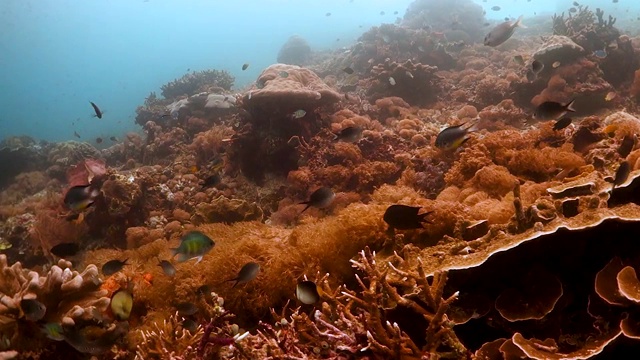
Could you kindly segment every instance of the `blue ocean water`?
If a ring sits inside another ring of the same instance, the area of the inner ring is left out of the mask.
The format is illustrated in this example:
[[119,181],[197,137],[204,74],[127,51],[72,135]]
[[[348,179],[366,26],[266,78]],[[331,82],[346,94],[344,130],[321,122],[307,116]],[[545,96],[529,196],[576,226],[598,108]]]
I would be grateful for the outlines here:
[[[330,49],[351,45],[361,34],[372,26],[393,22],[404,13],[411,0],[249,0],[245,1],[203,0],[1,0],[0,5],[0,82],[0,139],[14,135],[28,135],[38,139],[57,141],[73,139],[74,130],[89,142],[97,136],[109,137],[140,129],[134,123],[135,109],[151,91],[159,92],[160,86],[185,74],[187,70],[222,69],[229,71],[236,77],[236,88],[252,82],[263,68],[275,62],[280,47],[294,33],[306,39],[314,50]],[[572,1],[528,0],[476,0],[487,12],[487,19],[501,19],[505,17],[530,16],[566,10]],[[579,1],[593,7],[599,6],[618,17],[625,11],[630,19],[640,15],[640,1],[621,0],[616,5],[609,0]],[[98,104],[106,113],[102,120],[93,118],[89,100]],[[251,64],[247,71],[240,71],[243,63]],[[501,6],[501,11],[491,11],[492,6]]]

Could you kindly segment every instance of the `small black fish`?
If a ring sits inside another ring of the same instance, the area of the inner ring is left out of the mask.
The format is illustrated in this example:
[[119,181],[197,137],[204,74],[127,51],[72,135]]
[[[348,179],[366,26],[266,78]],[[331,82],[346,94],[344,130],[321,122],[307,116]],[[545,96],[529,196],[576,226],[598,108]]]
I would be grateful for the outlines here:
[[553,128],[553,130],[557,131],[565,128],[571,124],[572,122],[572,118],[568,117],[563,117],[555,122]]
[[249,65],[250,64],[246,63],[242,65],[242,71],[246,70],[249,66]]
[[575,7],[571,7],[569,10],[570,13],[576,13],[577,11],[577,9]]
[[346,67],[342,70],[346,73],[349,74],[353,74],[354,72],[354,70],[350,67]]
[[297,284],[296,289],[296,298],[301,302],[308,305],[316,303],[320,300],[320,296],[316,284],[312,281],[305,280]]
[[114,259],[109,261],[102,266],[102,272],[105,276],[109,276],[114,274],[122,270],[122,269],[125,265],[129,265],[127,262],[128,258],[123,261],[119,261],[121,260]]
[[184,303],[179,303],[175,305],[179,315],[184,316],[189,316],[193,315],[199,311],[198,307],[192,303],[188,302],[182,302]]
[[335,134],[335,141],[340,141],[352,143],[359,141],[362,136],[363,128],[356,126],[348,126]]
[[171,277],[175,276],[176,272],[175,268],[169,261],[165,260],[159,260],[158,267],[159,265],[162,269],[165,275]]
[[622,161],[616,172],[611,190],[613,191],[615,187],[620,185],[624,183],[627,179],[630,173],[631,169],[630,163],[626,161]]
[[240,270],[238,274],[235,278],[226,281],[236,281],[232,287],[233,288],[240,283],[245,283],[250,281],[256,278],[260,269],[260,264],[253,262],[249,262],[243,266]]
[[385,13],[386,12],[382,11],[381,10],[380,15],[385,15]]
[[215,174],[209,176],[203,181],[202,186],[204,188],[214,187],[219,184],[221,183],[222,178],[220,174],[216,172]]
[[536,75],[540,73],[544,68],[544,64],[541,62],[537,60],[533,60],[531,64],[531,69]]
[[328,12],[324,15],[328,17],[331,16],[331,12]]
[[92,102],[90,102],[90,103],[93,108],[95,112],[95,114],[94,116],[100,119],[102,118],[103,114],[102,112],[96,104]]
[[56,256],[63,258],[75,256],[79,251],[80,249],[77,243],[62,243],[57,245],[56,245],[50,249],[50,252]]
[[463,124],[448,127],[440,132],[436,137],[435,146],[438,148],[446,150],[452,150],[456,149],[465,143],[469,139],[468,134],[469,132],[473,131],[473,126],[466,128],[462,127],[467,123],[461,123]]
[[101,144],[103,141],[104,140],[100,137],[97,137],[99,138],[95,138],[97,139],[95,140],[97,144]]
[[537,107],[534,113],[534,118],[540,120],[555,119],[563,115],[568,112],[575,112],[575,109],[571,108],[575,100],[575,98],[565,105],[561,104],[562,103],[548,101],[541,104]]
[[383,216],[383,220],[388,224],[390,229],[406,230],[423,228],[422,223],[425,222],[429,223],[430,222],[424,218],[433,212],[428,212],[418,215],[421,207],[415,207],[404,205],[395,204],[388,207]]
[[20,303],[20,307],[25,316],[26,320],[35,322],[41,320],[45,316],[46,312],[46,306],[37,300],[33,299],[22,299]]
[[118,140],[115,136],[111,136],[109,139],[113,142],[117,142]]
[[78,138],[82,138],[81,137],[75,130],[74,132],[74,136]]
[[313,192],[310,196],[309,201],[299,203],[308,205],[303,209],[302,213],[307,210],[311,206],[319,208],[323,208],[329,206],[333,201],[335,197],[333,190],[327,187],[321,187]]
[[620,145],[618,149],[618,153],[622,158],[626,158],[629,154],[634,149],[636,140],[634,136],[630,135],[626,135],[622,140]]
[[70,188],[66,193],[64,199],[64,203],[70,210],[74,211],[79,212],[84,210],[93,204],[95,199],[99,195],[99,190],[92,188],[91,185],[81,185]]
[[579,6],[579,3],[576,1],[575,0],[572,4],[574,5],[572,6]]

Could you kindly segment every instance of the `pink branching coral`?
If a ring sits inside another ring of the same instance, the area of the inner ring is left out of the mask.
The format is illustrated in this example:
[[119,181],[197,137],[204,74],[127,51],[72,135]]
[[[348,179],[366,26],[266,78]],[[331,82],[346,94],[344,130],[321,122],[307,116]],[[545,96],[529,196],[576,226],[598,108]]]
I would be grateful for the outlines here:
[[[364,278],[356,277],[360,290],[356,292],[342,286],[331,290],[326,277],[321,280],[324,303],[311,317],[297,309],[288,321],[283,315],[275,327],[262,323],[263,330],[248,340],[255,347],[260,344],[266,358],[275,359],[287,356],[298,358],[337,358],[359,356],[388,359],[436,357],[467,358],[467,351],[455,334],[445,314],[450,304],[457,299],[457,292],[446,299],[442,298],[447,277],[445,273],[436,273],[431,282],[419,265],[416,272],[404,272],[392,266],[381,272],[374,259],[375,255],[368,248],[361,252],[359,261],[352,261],[354,267],[365,274]],[[400,324],[388,321],[389,312],[396,308],[403,308],[423,318],[427,325],[422,331],[423,339],[413,339]],[[397,276],[388,276],[389,271]],[[395,280],[398,275],[401,279]]]

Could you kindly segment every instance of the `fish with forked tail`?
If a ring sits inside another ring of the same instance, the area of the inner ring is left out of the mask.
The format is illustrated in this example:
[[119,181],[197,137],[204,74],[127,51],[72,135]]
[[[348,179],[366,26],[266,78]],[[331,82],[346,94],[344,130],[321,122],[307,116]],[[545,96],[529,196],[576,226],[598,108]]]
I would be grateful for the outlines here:
[[485,36],[484,41],[484,45],[494,47],[500,45],[508,40],[514,33],[517,27],[526,28],[521,22],[523,16],[522,15],[514,22],[506,21],[498,25],[494,28]]
[[429,223],[430,222],[424,218],[432,212],[426,212],[422,214],[418,214],[421,208],[422,207],[415,207],[404,205],[396,204],[388,207],[383,216],[383,220],[388,224],[390,229],[406,230],[423,228],[422,224],[425,222]]
[[533,115],[534,119],[541,120],[545,120],[556,119],[562,116],[568,112],[575,112],[575,109],[571,106],[574,104],[575,98],[568,103],[564,104],[548,101],[544,102],[537,107]]

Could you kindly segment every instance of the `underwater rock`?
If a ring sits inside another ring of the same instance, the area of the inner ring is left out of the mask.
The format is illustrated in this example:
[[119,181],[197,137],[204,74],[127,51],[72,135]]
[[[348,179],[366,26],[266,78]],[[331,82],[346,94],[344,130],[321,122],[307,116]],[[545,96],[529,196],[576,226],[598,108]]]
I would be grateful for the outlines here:
[[219,222],[228,223],[232,223],[242,221],[262,221],[264,215],[262,210],[255,202],[249,202],[239,199],[230,199],[222,195],[214,199],[209,203],[202,203],[196,206],[195,214],[191,217],[191,221],[196,225]]
[[306,40],[299,36],[293,34],[283,45],[279,51],[276,62],[285,64],[302,66],[307,64],[311,58],[311,49]]
[[13,148],[7,147],[0,148],[0,190],[9,184],[14,180],[14,177],[24,172],[43,169],[45,157],[40,151],[39,147],[34,145],[35,146]]
[[470,0],[437,1],[429,0],[414,0],[408,7],[403,17],[401,24],[412,29],[423,29],[427,28],[434,31],[443,32],[461,31],[465,33],[467,37],[474,41],[482,40],[486,32],[483,24],[485,20],[482,6]]

